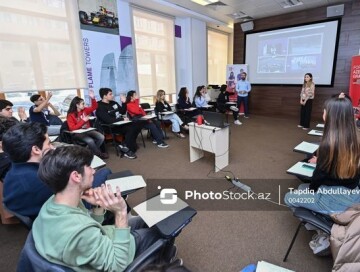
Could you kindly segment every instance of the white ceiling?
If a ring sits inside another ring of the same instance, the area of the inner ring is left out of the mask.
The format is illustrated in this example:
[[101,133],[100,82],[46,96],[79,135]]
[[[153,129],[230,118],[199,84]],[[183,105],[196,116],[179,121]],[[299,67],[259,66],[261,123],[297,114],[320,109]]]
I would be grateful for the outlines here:
[[234,23],[246,21],[246,19],[234,19],[227,15],[238,12],[242,12],[256,20],[257,19],[299,11],[324,6],[323,7],[341,4],[347,2],[357,1],[355,0],[300,0],[304,4],[288,8],[283,8],[281,3],[288,0],[218,0],[227,5],[223,6],[202,6],[193,2],[190,0],[124,0],[136,5],[141,6],[160,12],[180,17],[193,17],[207,22],[208,26],[216,28],[228,32],[232,32],[232,26]]

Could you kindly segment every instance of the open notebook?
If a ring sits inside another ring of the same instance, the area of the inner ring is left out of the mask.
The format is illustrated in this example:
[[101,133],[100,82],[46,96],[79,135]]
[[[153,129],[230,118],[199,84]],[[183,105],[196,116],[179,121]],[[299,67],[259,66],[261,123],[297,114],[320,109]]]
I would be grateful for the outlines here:
[[95,169],[105,166],[106,164],[101,158],[95,155],[94,156],[90,166],[94,169]]
[[308,132],[308,135],[317,136],[323,136],[323,131],[315,130],[310,130],[312,131]]
[[142,176],[138,175],[133,175],[135,176],[130,176],[121,178],[111,179],[106,181],[105,183],[111,185],[113,191],[115,192],[116,188],[116,186],[119,186],[121,193],[122,196],[129,194],[139,189],[146,187],[146,184]]

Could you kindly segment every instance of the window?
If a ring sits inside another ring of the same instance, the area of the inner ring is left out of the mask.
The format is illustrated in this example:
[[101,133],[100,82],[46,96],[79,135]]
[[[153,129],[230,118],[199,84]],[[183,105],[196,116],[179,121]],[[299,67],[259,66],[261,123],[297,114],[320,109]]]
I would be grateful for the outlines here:
[[226,80],[226,66],[228,63],[228,42],[229,38],[227,33],[221,33],[217,31],[209,30],[208,28],[208,84],[225,84]]
[[0,64],[0,88],[1,92],[29,91],[82,88],[87,87],[84,69],[83,51],[80,42],[80,30],[78,22],[78,12],[77,1],[52,0],[44,1],[0,1],[0,49],[1,53]]
[[153,105],[156,94],[159,89],[163,89],[170,98],[172,94],[176,94],[175,79],[174,42],[174,21],[168,18],[134,9],[133,12],[134,30],[136,51],[136,57],[138,78],[139,94],[141,102],[147,102]]

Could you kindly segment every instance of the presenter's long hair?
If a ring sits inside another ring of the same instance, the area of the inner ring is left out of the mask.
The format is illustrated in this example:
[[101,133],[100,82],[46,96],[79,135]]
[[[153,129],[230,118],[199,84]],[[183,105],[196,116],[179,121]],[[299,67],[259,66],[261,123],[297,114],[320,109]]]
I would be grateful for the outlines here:
[[338,96],[330,99],[325,102],[324,116],[325,122],[324,132],[322,140],[320,144],[317,163],[321,170],[325,171],[333,177],[342,179],[353,178],[359,173],[360,152],[356,132],[352,103],[347,97],[338,98]]
[[314,84],[313,81],[313,77],[312,73],[306,73],[304,76],[305,79],[306,74],[307,75],[311,78],[310,79],[307,83],[304,78],[304,80],[303,85],[304,88],[309,87],[311,87],[312,84]]

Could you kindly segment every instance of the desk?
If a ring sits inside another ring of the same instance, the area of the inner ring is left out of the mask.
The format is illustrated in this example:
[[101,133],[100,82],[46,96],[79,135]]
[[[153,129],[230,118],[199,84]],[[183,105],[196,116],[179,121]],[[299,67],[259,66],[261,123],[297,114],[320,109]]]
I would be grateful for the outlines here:
[[221,128],[203,125],[198,125],[193,122],[188,124],[189,128],[189,134],[190,156],[190,162],[193,162],[203,157],[205,151],[215,154],[215,172],[217,172],[225,167],[229,164],[229,127]]

